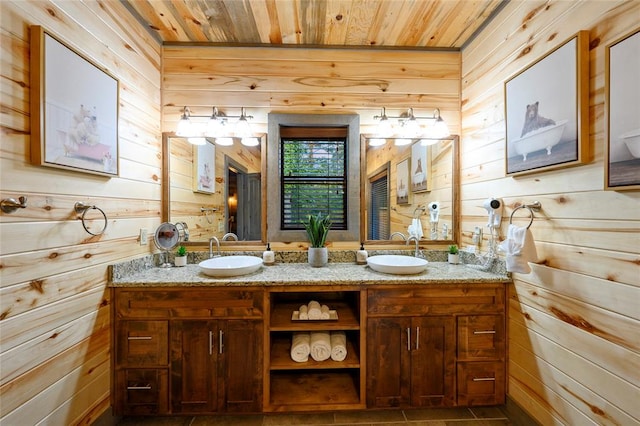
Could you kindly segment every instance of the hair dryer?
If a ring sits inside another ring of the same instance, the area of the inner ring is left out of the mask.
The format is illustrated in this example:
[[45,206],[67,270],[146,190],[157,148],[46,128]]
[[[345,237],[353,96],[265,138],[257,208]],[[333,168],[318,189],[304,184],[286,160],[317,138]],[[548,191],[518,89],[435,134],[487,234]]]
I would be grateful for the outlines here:
[[483,206],[487,211],[489,217],[487,226],[490,228],[499,228],[502,220],[503,204],[502,199],[492,197],[484,201]]

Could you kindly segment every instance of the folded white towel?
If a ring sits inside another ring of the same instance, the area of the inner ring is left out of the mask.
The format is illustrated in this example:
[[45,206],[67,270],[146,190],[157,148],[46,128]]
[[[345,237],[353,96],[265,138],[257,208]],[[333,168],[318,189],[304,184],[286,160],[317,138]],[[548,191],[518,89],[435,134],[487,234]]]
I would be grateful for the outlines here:
[[308,314],[308,306],[306,305],[301,305],[299,309],[299,319],[302,320],[307,320],[309,319]]
[[342,361],[346,358],[347,354],[346,341],[346,335],[344,331],[339,331],[335,332],[332,332],[330,336],[331,346],[331,359],[335,361]]
[[291,359],[296,362],[307,362],[310,352],[310,333],[300,332],[294,333],[292,338],[291,355]]
[[531,269],[528,262],[537,262],[538,260],[535,244],[532,233],[528,228],[510,224],[508,228],[507,237],[498,247],[506,254],[506,267],[508,272],[525,273],[530,273]]
[[308,318],[311,320],[317,320],[321,319],[321,306],[319,302],[315,301],[312,301],[308,303]]
[[328,306],[326,305],[322,305],[321,308],[321,318],[322,320],[326,320],[330,319],[330,310]]
[[319,332],[311,332],[310,343],[310,354],[312,358],[316,361],[323,361],[329,359],[331,355],[331,344],[330,333],[326,331]]

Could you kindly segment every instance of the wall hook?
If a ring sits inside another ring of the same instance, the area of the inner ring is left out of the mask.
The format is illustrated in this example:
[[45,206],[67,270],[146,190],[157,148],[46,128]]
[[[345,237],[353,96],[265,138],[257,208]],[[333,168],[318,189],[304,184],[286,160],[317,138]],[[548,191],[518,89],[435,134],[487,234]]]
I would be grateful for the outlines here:
[[0,200],[0,207],[3,212],[7,213],[11,213],[15,212],[19,208],[27,208],[27,197],[23,196],[19,196],[19,201],[17,201],[13,198],[8,198]]

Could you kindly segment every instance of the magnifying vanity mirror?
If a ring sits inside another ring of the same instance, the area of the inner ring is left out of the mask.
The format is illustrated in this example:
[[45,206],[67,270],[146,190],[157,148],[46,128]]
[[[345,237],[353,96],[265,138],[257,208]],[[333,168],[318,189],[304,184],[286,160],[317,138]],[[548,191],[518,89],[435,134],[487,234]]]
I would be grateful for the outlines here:
[[239,244],[247,242],[261,242],[263,229],[263,190],[261,181],[264,165],[260,156],[266,140],[266,135],[260,136],[258,146],[246,146],[241,144],[240,139],[227,138],[228,145],[217,144],[213,139],[206,139],[204,145],[192,145],[185,137],[178,137],[171,133],[163,133],[163,205],[162,220],[168,222],[184,222],[189,229],[189,242],[198,243],[207,242],[213,236],[220,238],[227,234],[233,234],[232,239],[237,239]]
[[[402,141],[398,144],[394,139],[383,139],[381,145],[371,146],[372,135],[362,134],[360,142],[362,167],[361,172],[361,189],[360,240],[370,245],[405,245],[400,233],[407,238],[413,226],[420,226],[422,230],[421,240],[425,244],[444,245],[453,243],[458,236],[459,197],[458,137],[424,143],[420,140]],[[267,188],[261,182],[266,174],[266,135],[262,135],[259,146],[248,147],[235,140],[232,146],[222,146],[209,141],[204,147],[190,144],[186,138],[177,137],[171,133],[163,133],[163,205],[162,220],[166,222],[185,222],[189,230],[189,242],[202,244],[214,236],[220,238],[229,232],[238,235],[238,245],[262,245],[266,240],[266,206]],[[202,176],[206,162],[211,169]],[[267,160],[277,163],[277,159]]]

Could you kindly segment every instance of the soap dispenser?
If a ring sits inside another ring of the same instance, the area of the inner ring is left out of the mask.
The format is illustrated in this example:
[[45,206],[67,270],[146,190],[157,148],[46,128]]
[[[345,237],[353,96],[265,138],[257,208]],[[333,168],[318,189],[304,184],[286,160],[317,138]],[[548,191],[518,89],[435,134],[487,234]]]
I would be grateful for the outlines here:
[[362,265],[367,264],[367,260],[368,254],[364,247],[363,243],[361,241],[361,245],[360,248],[356,253],[356,263],[360,265]]
[[275,255],[273,251],[271,250],[270,245],[271,244],[267,243],[266,249],[263,253],[263,262],[265,265],[269,265],[274,264],[275,260]]

